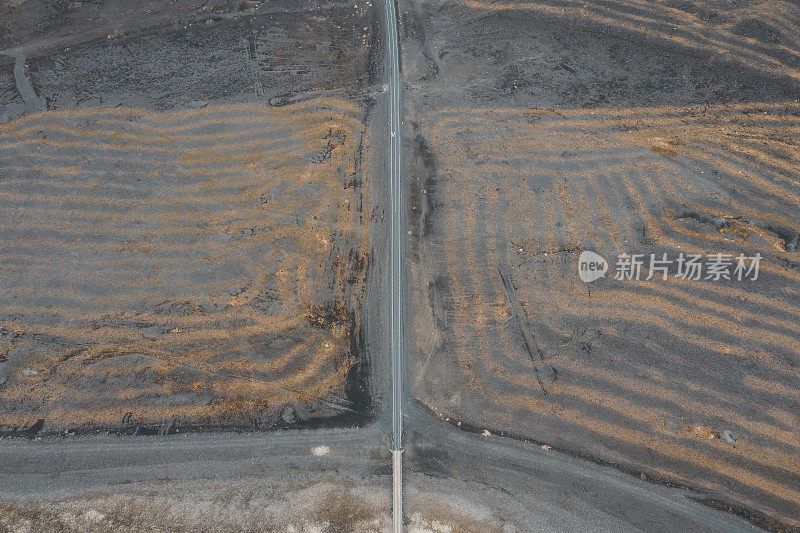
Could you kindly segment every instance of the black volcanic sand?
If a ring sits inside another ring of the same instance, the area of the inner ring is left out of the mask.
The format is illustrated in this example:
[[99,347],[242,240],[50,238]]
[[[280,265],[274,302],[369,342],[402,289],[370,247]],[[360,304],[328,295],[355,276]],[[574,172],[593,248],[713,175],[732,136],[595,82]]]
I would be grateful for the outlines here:
[[[2,134],[0,237],[6,251],[2,264],[0,320],[0,434],[31,437],[54,433],[168,434],[176,432],[360,425],[374,416],[369,375],[371,333],[365,321],[372,257],[373,203],[383,198],[380,187],[372,187],[371,112],[378,94],[380,19],[369,5],[272,2],[197,3],[53,2],[6,2],[0,10],[0,115]],[[22,97],[28,84],[46,112]],[[14,73],[22,57],[23,77]]]
[[[660,483],[690,487],[705,494],[712,505],[776,530],[800,526],[798,440],[800,401],[800,338],[796,327],[800,304],[800,216],[799,131],[800,55],[795,27],[800,21],[799,6],[773,2],[706,3],[560,2],[497,3],[432,1],[400,3],[406,110],[406,150],[413,347],[410,351],[411,400],[458,428],[503,434],[581,456]],[[688,281],[656,279],[639,282],[613,279],[615,258],[622,253],[676,257],[681,253],[762,255],[758,281]],[[578,279],[577,260],[582,250],[594,250],[612,260],[610,275],[587,286]]]

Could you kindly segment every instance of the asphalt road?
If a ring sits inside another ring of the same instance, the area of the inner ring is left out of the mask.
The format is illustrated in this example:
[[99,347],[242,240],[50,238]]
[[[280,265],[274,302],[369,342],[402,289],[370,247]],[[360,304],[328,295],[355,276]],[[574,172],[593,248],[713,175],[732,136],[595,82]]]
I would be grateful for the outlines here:
[[389,175],[391,187],[391,341],[392,423],[393,479],[393,529],[397,533],[403,530],[402,460],[403,406],[403,343],[402,274],[403,256],[402,215],[402,192],[400,170],[401,144],[399,47],[395,4],[394,0],[386,0],[385,4],[388,42],[390,115],[389,123],[390,149]]

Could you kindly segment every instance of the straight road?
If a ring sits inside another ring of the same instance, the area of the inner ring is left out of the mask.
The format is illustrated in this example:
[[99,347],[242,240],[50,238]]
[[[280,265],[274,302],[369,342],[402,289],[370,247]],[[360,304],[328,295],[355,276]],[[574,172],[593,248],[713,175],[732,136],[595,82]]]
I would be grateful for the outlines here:
[[391,347],[393,483],[393,529],[395,533],[400,533],[403,528],[402,464],[403,400],[403,345],[402,266],[403,262],[402,213],[402,191],[400,181],[401,127],[400,116],[400,80],[398,35],[395,4],[395,0],[386,0],[385,4],[387,27],[387,36],[389,63],[389,86],[390,108],[389,129],[390,139],[390,156],[389,167],[391,207]]

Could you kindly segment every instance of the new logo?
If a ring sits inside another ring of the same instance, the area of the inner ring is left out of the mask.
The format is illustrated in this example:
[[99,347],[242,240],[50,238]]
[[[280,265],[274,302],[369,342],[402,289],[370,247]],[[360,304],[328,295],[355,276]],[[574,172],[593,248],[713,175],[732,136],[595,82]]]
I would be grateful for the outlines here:
[[584,282],[588,283],[596,280],[604,276],[608,269],[608,263],[603,257],[591,251],[586,250],[580,254],[578,262],[578,267],[580,279]]

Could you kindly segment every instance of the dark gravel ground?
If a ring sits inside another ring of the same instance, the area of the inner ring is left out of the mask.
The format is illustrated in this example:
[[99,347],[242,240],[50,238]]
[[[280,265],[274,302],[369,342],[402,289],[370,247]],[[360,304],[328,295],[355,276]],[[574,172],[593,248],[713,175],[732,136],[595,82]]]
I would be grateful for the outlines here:
[[[421,529],[486,530],[744,530],[755,524],[775,530],[797,529],[798,417],[797,282],[797,189],[798,7],[791,2],[563,2],[518,5],[471,2],[400,2],[408,183],[410,335],[407,483],[409,525]],[[311,402],[296,390],[290,404],[232,399],[228,416],[211,423],[168,415],[144,422],[126,413],[117,424],[77,424],[85,432],[137,433],[137,437],[88,436],[41,437],[61,425],[35,416],[6,428],[2,446],[1,527],[100,531],[123,528],[193,531],[228,525],[245,531],[303,525],[339,530],[383,530],[388,522],[388,444],[379,426],[386,421],[386,332],[384,192],[382,143],[361,143],[341,160],[359,167],[363,180],[334,171],[343,186],[332,214],[352,201],[363,239],[332,232],[338,243],[311,274],[324,298],[308,306],[299,329],[264,342],[228,338],[237,347],[210,359],[212,365],[243,354],[256,360],[281,356],[311,331],[322,344],[343,339],[332,371],[353,365],[336,390]],[[375,140],[383,134],[381,6],[366,2],[53,2],[16,0],[0,6],[0,127],[46,109],[62,121],[49,127],[86,128],[75,116],[130,107],[139,110],[127,127],[144,129],[155,116],[176,120],[261,106],[278,110],[325,100],[309,127],[345,108],[364,128],[330,133],[308,158],[322,161],[361,131]],[[644,253],[716,247],[728,238],[736,250],[763,251],[772,267],[757,286],[675,289],[670,294],[600,282],[590,302],[575,275],[576,252],[590,248],[609,253],[622,243]],[[61,405],[63,390],[42,382],[41,346],[63,346],[63,338],[35,332],[20,338],[19,318],[0,298],[0,413],[9,420],[24,410],[7,392],[29,382],[44,405]],[[121,354],[93,375],[94,355],[82,375],[74,349],[68,363],[89,391],[114,396],[138,379],[160,390],[146,395],[167,410],[214,399],[214,388],[193,389],[195,373],[178,368],[164,378],[152,378],[157,363],[139,354]],[[83,155],[92,171],[125,172],[135,190],[140,168],[160,162],[136,159],[102,168],[93,151]],[[0,179],[23,183],[19,172],[42,177],[40,158],[0,163]],[[128,317],[100,322],[103,335],[132,326],[153,337],[165,326]],[[240,287],[226,297],[269,313],[281,307],[277,298],[253,298]],[[0,191],[0,231],[14,237],[7,204]],[[66,171],[35,194],[31,206],[71,177]],[[175,432],[236,429],[240,434],[175,436]],[[170,313],[192,317],[185,302],[172,303]],[[378,417],[367,429],[323,429],[326,425],[362,425]],[[74,177],[88,196],[106,191]],[[244,431],[307,426],[298,433]],[[605,203],[612,207],[607,221],[595,215]],[[612,315],[634,305],[635,318]],[[37,326],[54,326],[49,309]],[[81,405],[89,414],[101,411],[97,403]],[[124,370],[143,370],[128,381]]]
[[[777,2],[454,2],[401,2],[406,107],[413,329],[411,397],[456,427],[514,436],[586,457],[652,481],[689,486],[761,525],[779,530],[800,526],[797,453],[800,343],[796,327],[800,291],[795,236],[798,231],[798,77],[797,5]],[[628,283],[607,278],[586,286],[577,277],[577,260],[584,249],[612,258],[622,253],[660,254],[760,253],[765,259],[762,277],[756,283]]]
[[0,394],[3,434],[33,436],[55,432],[160,433],[182,431],[360,424],[374,416],[368,358],[376,338],[366,310],[380,305],[378,291],[366,291],[368,271],[383,260],[373,257],[372,232],[381,232],[372,214],[382,200],[381,184],[372,185],[371,111],[380,95],[379,18],[369,5],[309,2],[164,3],[6,2],[0,9],[0,120],[4,121],[2,178],[6,195],[0,202],[3,240],[9,245],[4,261]]

